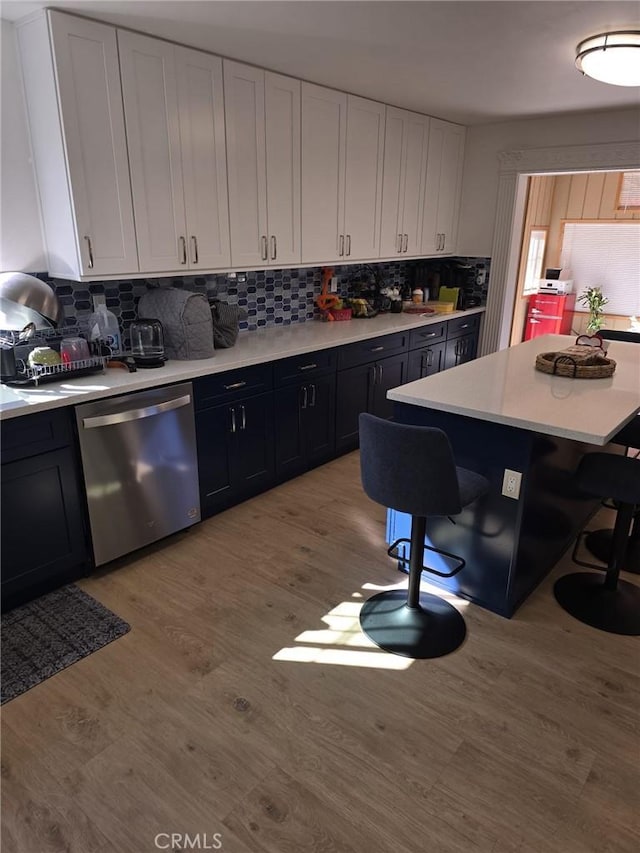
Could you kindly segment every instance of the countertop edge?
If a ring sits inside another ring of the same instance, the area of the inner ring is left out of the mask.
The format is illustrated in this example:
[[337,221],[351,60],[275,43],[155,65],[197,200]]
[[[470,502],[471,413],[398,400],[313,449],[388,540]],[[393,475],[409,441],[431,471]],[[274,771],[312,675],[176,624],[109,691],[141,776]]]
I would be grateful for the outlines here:
[[[284,327],[280,326],[241,333],[235,347],[218,350],[212,358],[193,361],[171,361],[166,365],[170,372],[162,372],[166,368],[139,370],[135,373],[125,373],[120,369],[113,369],[76,380],[72,383],[56,382],[33,386],[16,387],[4,385],[0,386],[0,421],[31,414],[191,380],[206,376],[280,360],[311,352],[344,346],[366,340],[485,312],[485,305],[461,311],[432,315],[386,314],[370,319],[355,319],[345,322],[324,323],[316,320]],[[242,353],[243,345],[254,346],[264,340],[267,352]],[[311,333],[321,327],[332,337],[321,339]],[[291,339],[280,343],[276,339],[284,334]],[[26,398],[41,395],[43,399],[31,400]]]

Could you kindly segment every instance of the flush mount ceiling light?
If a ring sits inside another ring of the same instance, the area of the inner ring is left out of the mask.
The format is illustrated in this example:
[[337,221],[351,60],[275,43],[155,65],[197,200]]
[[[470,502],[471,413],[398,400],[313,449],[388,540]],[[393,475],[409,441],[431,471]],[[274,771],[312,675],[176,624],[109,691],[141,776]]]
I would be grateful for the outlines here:
[[640,29],[599,34],[586,39],[579,43],[576,50],[576,66],[582,73],[605,83],[624,86],[640,86]]

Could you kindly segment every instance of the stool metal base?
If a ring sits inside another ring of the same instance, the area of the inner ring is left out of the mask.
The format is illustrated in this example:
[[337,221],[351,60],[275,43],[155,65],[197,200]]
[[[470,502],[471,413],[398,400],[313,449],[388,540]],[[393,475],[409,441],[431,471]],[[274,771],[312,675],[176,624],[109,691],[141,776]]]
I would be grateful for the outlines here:
[[360,613],[360,624],[365,634],[382,649],[403,656],[416,659],[436,658],[453,652],[462,644],[466,636],[466,626],[463,618],[453,605],[438,596],[420,592],[420,607],[412,608],[407,606],[407,593],[403,590],[384,591],[370,598],[364,604]]
[[[586,547],[595,557],[606,565],[608,564],[613,546],[613,529],[600,529],[586,533],[584,543]],[[621,567],[623,571],[636,574],[640,574],[640,540],[630,537],[627,547],[624,563]]]
[[558,579],[554,586],[554,595],[561,607],[579,621],[606,632],[623,635],[640,636],[640,588],[626,581],[618,580],[616,589],[605,588],[603,574],[581,572],[566,575]]

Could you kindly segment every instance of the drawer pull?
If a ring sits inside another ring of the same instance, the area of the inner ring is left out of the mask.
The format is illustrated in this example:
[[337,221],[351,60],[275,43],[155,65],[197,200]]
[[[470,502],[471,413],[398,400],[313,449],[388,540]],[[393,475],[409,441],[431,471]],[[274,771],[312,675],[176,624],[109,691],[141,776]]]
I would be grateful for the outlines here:
[[372,352],[378,352],[384,350],[384,346],[382,345],[380,345],[369,349]]
[[466,323],[461,325],[457,328],[461,329],[464,329],[469,327],[469,323]]
[[224,385],[225,390],[232,390],[244,387],[247,384],[246,381],[241,381],[228,385]]
[[298,369],[301,371],[305,371],[317,368],[317,364],[315,363],[305,365],[301,366],[300,365]]

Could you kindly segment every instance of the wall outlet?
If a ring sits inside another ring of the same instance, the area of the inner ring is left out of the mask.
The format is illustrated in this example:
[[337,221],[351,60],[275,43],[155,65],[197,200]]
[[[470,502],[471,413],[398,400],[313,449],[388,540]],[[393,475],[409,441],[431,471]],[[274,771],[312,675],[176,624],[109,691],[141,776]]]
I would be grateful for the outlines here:
[[522,477],[522,472],[515,471],[510,469],[505,469],[504,474],[502,488],[502,495],[516,500],[519,499]]
[[331,293],[337,293],[338,291],[338,281],[337,276],[332,276],[330,280],[330,284],[329,289]]

